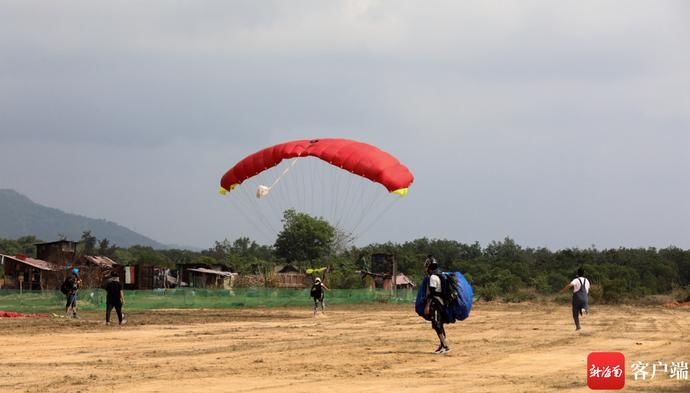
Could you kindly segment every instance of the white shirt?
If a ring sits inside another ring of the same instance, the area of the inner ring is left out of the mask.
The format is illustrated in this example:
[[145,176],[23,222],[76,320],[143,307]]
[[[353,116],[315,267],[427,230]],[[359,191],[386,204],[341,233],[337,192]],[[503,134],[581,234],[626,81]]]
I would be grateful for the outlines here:
[[441,286],[441,281],[439,276],[435,274],[431,274],[429,280],[429,287],[433,289],[434,293],[439,293],[442,291]]
[[588,280],[583,277],[579,277],[572,280],[571,283],[573,286],[573,293],[577,292],[580,290],[581,286],[581,281],[584,281],[585,287],[585,293],[589,293],[590,288],[590,284]]

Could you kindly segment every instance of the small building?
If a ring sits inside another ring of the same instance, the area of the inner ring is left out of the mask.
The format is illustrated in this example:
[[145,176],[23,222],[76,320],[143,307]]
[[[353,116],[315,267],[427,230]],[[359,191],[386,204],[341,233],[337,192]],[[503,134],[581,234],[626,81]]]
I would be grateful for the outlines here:
[[37,259],[47,261],[62,266],[67,266],[73,264],[77,251],[78,242],[66,240],[58,240],[58,241],[38,243],[35,243]]
[[[402,273],[398,273],[395,280],[396,289],[411,289],[415,287],[415,285],[407,276]],[[383,279],[383,288],[390,291],[392,281],[389,277]]]
[[308,285],[305,282],[307,278],[305,274],[300,272],[298,268],[290,264],[278,265],[274,267],[273,272],[269,281],[272,285],[271,286],[278,288],[304,288]]
[[82,286],[90,288],[102,287],[112,271],[117,272],[119,276],[123,276],[123,270],[120,265],[111,259],[105,256],[97,256],[85,255],[78,258],[73,264],[80,269],[80,276],[82,280]]
[[190,286],[196,288],[212,288],[231,289],[233,288],[235,279],[238,275],[237,273],[201,267],[196,268],[189,268],[185,270],[188,272]]
[[13,256],[5,255],[0,254],[0,260],[3,266],[5,278],[4,283],[4,288],[9,289],[36,290],[53,290],[59,288],[66,275],[64,268],[50,262],[29,257],[21,254]]

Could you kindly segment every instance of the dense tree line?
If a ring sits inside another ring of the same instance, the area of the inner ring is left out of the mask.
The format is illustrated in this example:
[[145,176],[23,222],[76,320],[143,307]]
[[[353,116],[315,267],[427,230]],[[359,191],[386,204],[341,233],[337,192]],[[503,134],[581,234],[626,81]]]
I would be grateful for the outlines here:
[[[399,270],[418,282],[423,278],[422,262],[428,254],[433,254],[444,270],[463,272],[474,287],[476,293],[485,299],[528,300],[537,296],[554,294],[573,278],[576,268],[583,267],[592,283],[591,295],[597,300],[613,302],[650,295],[678,293],[686,297],[690,286],[690,251],[671,246],[663,249],[650,248],[586,249],[573,248],[554,251],[544,248],[524,248],[509,238],[492,242],[483,248],[479,243],[466,244],[452,240],[423,238],[401,243],[372,244],[362,247],[345,247],[339,242],[338,231],[321,219],[287,210],[284,217],[284,227],[273,246],[261,245],[245,236],[234,240],[216,241],[213,246],[200,252],[174,249],[160,250],[139,246],[120,248],[105,239],[98,240],[88,232],[84,232],[77,253],[106,255],[123,264],[147,264],[172,267],[187,264],[225,265],[235,271],[247,274],[263,273],[277,264],[291,263],[301,268],[331,266],[331,285],[337,288],[356,288],[366,285],[357,272],[368,268],[372,253],[389,253],[395,256]],[[18,253],[35,256],[35,243],[40,241],[34,237],[23,237],[15,240],[0,240],[0,253],[12,255]]]

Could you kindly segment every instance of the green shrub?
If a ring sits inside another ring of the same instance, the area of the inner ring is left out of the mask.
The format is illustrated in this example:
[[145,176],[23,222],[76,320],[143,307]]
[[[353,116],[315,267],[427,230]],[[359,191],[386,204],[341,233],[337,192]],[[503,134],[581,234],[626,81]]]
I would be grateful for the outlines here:
[[489,301],[496,300],[500,296],[501,292],[500,288],[494,284],[490,284],[490,285],[482,287],[477,288],[477,293],[483,300]]
[[528,301],[533,301],[537,299],[537,294],[535,289],[527,288],[522,288],[503,297],[506,302],[517,303]]

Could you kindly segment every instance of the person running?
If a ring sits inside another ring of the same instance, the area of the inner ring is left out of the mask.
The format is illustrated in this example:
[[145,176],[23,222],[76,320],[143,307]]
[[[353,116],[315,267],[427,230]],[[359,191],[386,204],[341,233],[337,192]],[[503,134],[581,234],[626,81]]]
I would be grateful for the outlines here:
[[321,308],[321,312],[324,313],[324,289],[330,291],[330,289],[324,284],[322,282],[320,278],[316,277],[313,284],[311,289],[310,294],[314,301],[314,317],[316,316],[319,303]]
[[123,325],[127,322],[123,317],[122,308],[124,304],[124,294],[122,286],[119,280],[119,277],[115,271],[112,271],[110,277],[105,286],[107,295],[106,298],[106,325],[110,325],[110,318],[112,309],[115,308],[118,319],[119,325]]
[[424,311],[425,316],[430,316],[433,328],[439,339],[439,347],[433,352],[440,354],[451,352],[447,342],[444,326],[444,303],[442,295],[442,284],[437,262],[432,255],[428,255],[424,263],[425,271],[429,278],[429,282],[426,295],[426,303]]
[[71,275],[67,278],[63,284],[63,293],[65,293],[67,301],[66,302],[65,311],[66,317],[78,318],[77,309],[77,298],[78,290],[82,282],[79,276],[79,269],[75,267],[72,271]]
[[588,279],[584,277],[584,268],[579,268],[577,272],[577,277],[564,287],[560,292],[566,292],[571,286],[573,291],[572,304],[572,310],[573,318],[577,332],[581,329],[579,317],[588,314],[588,295],[590,288],[590,283]]

